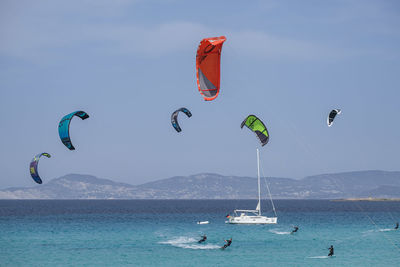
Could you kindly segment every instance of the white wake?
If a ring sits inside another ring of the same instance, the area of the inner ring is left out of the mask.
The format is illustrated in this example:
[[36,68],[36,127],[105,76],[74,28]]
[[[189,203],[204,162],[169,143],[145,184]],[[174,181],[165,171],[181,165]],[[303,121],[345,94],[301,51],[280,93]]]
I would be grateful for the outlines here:
[[374,229],[361,232],[364,234],[367,234],[379,232],[385,232],[394,231],[397,229],[389,228],[384,228],[382,229],[383,228],[375,230]]
[[396,230],[392,228],[393,229],[387,228],[385,229],[380,229],[377,231],[381,232],[394,231]]
[[161,244],[166,244],[181,248],[190,249],[200,249],[204,250],[209,249],[218,249],[221,247],[219,246],[214,244],[200,243],[195,238],[182,236],[170,240],[159,242]]
[[290,232],[282,231],[274,230],[276,229],[273,229],[269,230],[269,232],[280,235],[288,235],[292,233]]
[[336,257],[334,256],[312,256],[314,257],[309,257],[307,258],[314,259],[325,259],[333,257]]

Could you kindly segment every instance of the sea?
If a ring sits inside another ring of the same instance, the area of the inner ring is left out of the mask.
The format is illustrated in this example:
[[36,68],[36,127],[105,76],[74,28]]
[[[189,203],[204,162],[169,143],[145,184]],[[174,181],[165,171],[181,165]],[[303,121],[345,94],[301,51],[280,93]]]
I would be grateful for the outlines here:
[[[227,215],[237,208],[246,209],[255,209],[256,200],[0,200],[0,266],[400,266],[400,230],[394,230],[395,223],[400,220],[400,202],[347,202],[324,200],[275,200],[278,224],[274,225],[231,225],[225,223]],[[272,206],[268,201],[262,204],[263,214],[273,216]],[[233,238],[231,246],[224,250],[220,249],[225,239]],[[327,257],[330,245],[334,245],[334,257]],[[208,235],[205,243],[197,243],[203,234]],[[294,225],[299,227],[298,233],[290,234]],[[209,224],[197,224],[198,221],[209,221]]]

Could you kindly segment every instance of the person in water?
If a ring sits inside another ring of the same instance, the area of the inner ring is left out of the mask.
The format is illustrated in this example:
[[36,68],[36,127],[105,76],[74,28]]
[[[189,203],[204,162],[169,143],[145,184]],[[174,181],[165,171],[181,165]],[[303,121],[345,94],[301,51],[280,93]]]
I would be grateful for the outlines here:
[[333,256],[334,254],[334,248],[332,244],[329,249],[329,253],[328,256]]
[[200,243],[205,242],[207,240],[207,236],[204,234],[200,240],[197,242]]
[[397,230],[399,227],[399,222],[396,222],[396,225],[394,229]]
[[225,244],[223,244],[225,245],[221,248],[224,249],[230,246],[232,242],[232,238],[228,239],[230,240],[223,240],[227,243]]
[[294,228],[291,233],[292,234],[298,231],[299,227],[298,226],[294,226]]

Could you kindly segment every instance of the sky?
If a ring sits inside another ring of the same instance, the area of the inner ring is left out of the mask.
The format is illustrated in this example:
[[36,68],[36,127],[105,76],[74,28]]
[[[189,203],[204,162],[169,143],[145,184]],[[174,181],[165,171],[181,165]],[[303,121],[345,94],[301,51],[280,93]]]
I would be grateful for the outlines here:
[[[47,151],[53,157],[40,160],[39,172],[44,182],[71,173],[89,174],[131,184],[139,184],[168,177],[206,172],[240,176],[256,176],[256,148],[260,148],[262,164],[265,176],[300,178],[315,174],[375,169],[386,170],[399,170],[400,104],[399,74],[400,70],[400,3],[396,1],[344,1],[216,1],[154,0],[138,1],[118,0],[25,1],[1,0],[0,8],[0,188],[35,185],[29,174],[29,164],[34,155]],[[221,90],[216,100],[206,103],[196,88],[195,53],[202,38],[226,35],[221,58]],[[86,111],[91,117],[84,121],[75,117],[71,123],[71,138],[76,150],[70,152],[61,142],[58,135],[58,123],[63,116],[77,110]],[[261,148],[256,136],[247,129],[240,129],[241,122],[248,114],[255,114],[265,122],[270,134],[270,142]],[[180,116],[181,134],[171,127],[170,114],[179,107],[188,107],[193,117]],[[326,126],[326,117],[332,108],[342,108],[332,128]]]

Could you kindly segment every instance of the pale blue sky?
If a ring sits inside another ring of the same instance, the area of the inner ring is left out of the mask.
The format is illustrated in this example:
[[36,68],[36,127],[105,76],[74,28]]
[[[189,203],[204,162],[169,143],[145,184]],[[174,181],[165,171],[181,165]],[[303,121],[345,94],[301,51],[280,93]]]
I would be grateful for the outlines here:
[[[266,175],[297,178],[320,173],[370,169],[399,170],[400,60],[400,3],[395,1],[124,1],[89,0],[85,1],[12,1],[2,0],[0,4],[0,166],[1,172],[0,187],[34,185],[28,170],[30,160],[36,153],[49,152],[52,159],[43,158],[39,165],[39,171],[44,181],[70,173],[82,173],[134,184],[179,175],[188,175],[203,172],[214,172],[226,175],[256,175],[255,149],[260,143],[248,129],[240,130],[240,123],[248,114],[255,114],[265,121],[271,135],[270,143],[261,149],[263,166]],[[195,79],[195,52],[202,37],[227,36],[222,52],[221,93],[214,102],[205,102],[198,92]],[[72,141],[77,149],[71,152],[60,142],[57,131],[58,123],[62,116],[76,110],[85,110],[91,117],[85,121],[75,118],[71,124]],[[183,105],[193,112],[192,118],[179,117],[183,132],[177,134],[170,124],[170,113]],[[326,125],[326,117],[331,108],[342,108],[343,112],[330,129]]]

